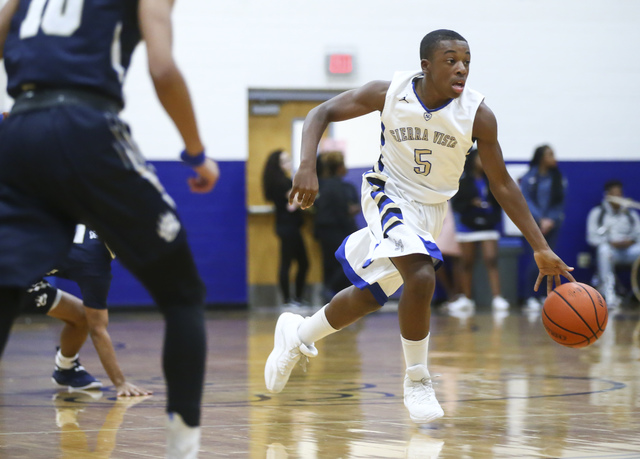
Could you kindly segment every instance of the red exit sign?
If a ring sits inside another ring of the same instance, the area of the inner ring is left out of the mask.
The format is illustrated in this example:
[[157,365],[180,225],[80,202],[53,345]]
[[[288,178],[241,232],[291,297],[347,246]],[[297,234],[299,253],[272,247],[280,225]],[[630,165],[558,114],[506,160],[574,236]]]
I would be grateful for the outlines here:
[[352,73],[353,69],[353,56],[350,54],[330,54],[328,57],[328,70],[330,74],[348,74]]

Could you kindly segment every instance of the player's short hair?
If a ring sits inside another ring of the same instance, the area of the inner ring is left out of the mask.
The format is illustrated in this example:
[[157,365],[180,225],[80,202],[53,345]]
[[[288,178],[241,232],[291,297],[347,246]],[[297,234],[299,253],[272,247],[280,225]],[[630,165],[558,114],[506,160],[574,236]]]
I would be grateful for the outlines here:
[[422,40],[420,44],[420,59],[431,59],[434,50],[439,42],[447,40],[455,40],[467,42],[467,40],[458,33],[454,31],[446,29],[438,29],[427,34]]
[[604,186],[604,190],[605,192],[609,192],[612,188],[618,188],[622,189],[623,185],[621,181],[617,179],[611,179],[606,182]]

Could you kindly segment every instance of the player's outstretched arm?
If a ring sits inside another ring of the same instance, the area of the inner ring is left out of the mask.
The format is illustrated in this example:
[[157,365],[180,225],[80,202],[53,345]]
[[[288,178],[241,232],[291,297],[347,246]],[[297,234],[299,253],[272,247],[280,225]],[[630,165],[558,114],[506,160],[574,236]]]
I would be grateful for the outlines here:
[[9,30],[11,20],[13,16],[17,10],[19,5],[19,0],[8,0],[0,10],[0,59],[4,58],[3,57],[3,53],[4,47]]
[[119,366],[110,336],[107,331],[108,319],[108,310],[104,309],[96,309],[85,307],[85,311],[89,328],[89,333],[97,353],[106,372],[115,387],[117,392],[117,396],[140,396],[151,395],[152,391],[139,387],[127,381]]
[[205,156],[204,147],[201,140],[191,99],[186,83],[173,57],[172,50],[172,33],[171,12],[174,0],[140,0],[139,5],[139,18],[142,37],[146,44],[149,70],[158,98],[177,128],[185,144],[185,150],[182,158],[199,176],[189,179],[189,186],[193,192],[203,193],[211,191],[219,178],[219,170],[216,162]]
[[553,288],[553,280],[559,285],[561,275],[572,281],[575,281],[570,272],[573,268],[568,267],[549,247],[537,224],[531,214],[519,187],[510,176],[506,168],[497,136],[497,122],[493,113],[483,102],[480,106],[476,115],[473,130],[473,136],[477,141],[479,155],[490,183],[491,191],[503,209],[520,230],[534,250],[534,256],[540,272],[534,288],[537,291],[544,277],[547,276],[547,288],[549,293]]
[[301,157],[301,164],[293,180],[293,186],[289,198],[290,204],[297,200],[303,209],[310,207],[315,200],[318,190],[318,182],[316,170],[316,161],[317,149],[321,138],[329,123],[351,119],[376,111],[382,111],[386,95],[390,82],[386,81],[373,81],[359,88],[342,93],[312,109],[305,119],[302,134]]

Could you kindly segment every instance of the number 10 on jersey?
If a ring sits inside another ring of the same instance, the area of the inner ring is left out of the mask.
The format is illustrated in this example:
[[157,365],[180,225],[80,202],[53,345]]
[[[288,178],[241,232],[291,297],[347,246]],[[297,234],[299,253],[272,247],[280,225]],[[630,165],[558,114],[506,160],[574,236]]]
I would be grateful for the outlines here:
[[83,6],[84,0],[42,0],[31,0],[28,9],[26,16],[21,25],[20,30],[20,38],[23,39],[34,37],[40,28],[46,35],[61,36],[71,36],[79,27],[81,23]]

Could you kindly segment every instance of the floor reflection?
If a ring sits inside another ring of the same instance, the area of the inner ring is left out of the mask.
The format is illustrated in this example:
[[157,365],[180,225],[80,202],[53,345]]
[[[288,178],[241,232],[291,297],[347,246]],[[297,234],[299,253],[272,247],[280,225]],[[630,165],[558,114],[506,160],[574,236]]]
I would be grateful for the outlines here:
[[79,458],[104,459],[110,458],[115,448],[118,432],[123,422],[126,410],[152,396],[136,397],[117,397],[107,413],[101,426],[98,430],[94,444],[89,440],[90,434],[82,428],[88,427],[81,422],[83,412],[91,409],[92,405],[103,397],[103,392],[99,390],[89,390],[85,391],[73,390],[57,392],[53,397],[53,403],[55,411],[55,422],[60,431],[60,446],[61,458],[75,459]]
[[[377,313],[318,343],[319,356],[309,362],[305,371],[297,366],[284,392],[270,395],[264,386],[264,364],[272,346],[276,312],[242,312],[209,314],[207,323],[210,339],[203,414],[201,458],[232,457],[256,459],[323,459],[406,458],[468,459],[589,457],[606,459],[640,457],[640,316],[636,308],[624,308],[610,318],[607,330],[595,344],[583,349],[564,348],[550,339],[542,326],[539,315],[513,309],[508,314],[477,310],[463,318],[437,313],[432,319],[429,367],[434,378],[436,394],[445,412],[444,418],[421,428],[411,422],[402,401],[403,357],[396,312]],[[46,324],[23,325],[16,330],[0,368],[0,457],[15,459],[164,457],[164,387],[157,350],[161,343],[162,318],[148,315],[119,317],[113,316],[114,335],[133,352],[122,352],[122,364],[136,373],[132,377],[155,390],[153,398],[115,399],[113,391],[85,393],[55,392],[49,382],[50,350],[60,332]],[[83,351],[83,361],[99,369],[98,355]]]
[[[374,386],[376,391],[388,393],[385,399],[373,399],[362,396],[343,400],[331,407],[314,407],[311,414],[303,415],[304,411],[290,410],[288,415],[305,427],[292,427],[283,437],[271,436],[266,451],[269,458],[309,457],[372,458],[458,458],[569,457],[578,454],[590,454],[584,457],[628,457],[631,452],[640,452],[640,441],[631,434],[640,427],[638,385],[635,381],[640,369],[638,342],[640,327],[637,314],[616,316],[599,342],[583,350],[565,348],[551,341],[541,325],[539,313],[491,311],[434,316],[430,369],[442,375],[435,388],[445,412],[445,419],[423,428],[413,426],[404,412],[399,375],[402,371],[401,348],[393,341],[397,332],[397,316],[372,316],[358,333],[354,351],[353,336],[342,338],[338,333],[327,343],[332,349],[321,349],[319,359],[310,361],[309,374],[297,374],[284,393],[273,397],[273,404],[292,396],[303,405],[307,396],[337,389],[336,380],[349,379]],[[273,419],[273,429],[278,429],[279,421]]]

